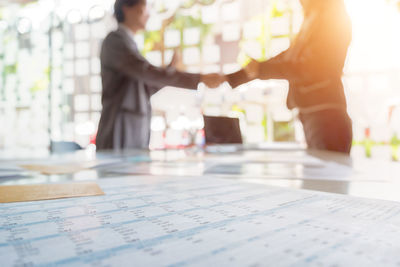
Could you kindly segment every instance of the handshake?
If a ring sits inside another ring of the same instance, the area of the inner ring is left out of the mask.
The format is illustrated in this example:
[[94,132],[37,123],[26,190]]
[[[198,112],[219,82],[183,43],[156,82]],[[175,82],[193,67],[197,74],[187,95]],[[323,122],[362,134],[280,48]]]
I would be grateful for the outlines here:
[[[227,78],[230,77],[235,76],[235,74],[229,75],[227,76],[214,73],[212,74],[201,75],[201,82],[205,84],[207,87],[211,88],[215,88],[219,87],[222,83],[227,82],[231,79]],[[253,59],[252,59],[250,63],[242,70],[245,74],[246,75],[246,79],[241,81],[243,82],[243,83],[259,78],[260,66],[259,62]]]
[[215,73],[211,73],[213,74],[207,74],[201,75],[201,77],[200,82],[204,83],[207,87],[212,88],[216,88],[220,86],[223,83],[227,81],[227,77],[224,75],[219,74]]
[[[200,82],[205,84],[207,87],[212,88],[216,88],[220,86],[223,83],[227,81],[227,76],[216,73],[211,73],[213,74],[204,74],[200,76]],[[183,64],[181,58],[180,53],[176,50],[173,55],[171,62],[168,67],[174,67],[180,69],[184,69]]]
[[[213,74],[205,74],[201,75],[200,82],[205,84],[208,88],[216,88],[218,87],[225,82],[230,82],[230,81],[229,77],[234,76],[236,75],[234,74],[228,75],[224,75],[216,73],[211,73]],[[253,59],[252,59],[250,63],[243,69],[247,77],[246,81],[244,80],[241,82],[246,82],[257,78],[259,74],[259,62]],[[175,52],[172,59],[170,64],[168,65],[171,67],[176,67],[181,69],[183,68],[183,64],[181,60],[180,54],[177,50]]]
[[257,79],[259,75],[260,69],[260,65],[258,61],[254,59],[251,59],[251,62],[244,68],[244,72],[246,73],[248,79],[251,80]]

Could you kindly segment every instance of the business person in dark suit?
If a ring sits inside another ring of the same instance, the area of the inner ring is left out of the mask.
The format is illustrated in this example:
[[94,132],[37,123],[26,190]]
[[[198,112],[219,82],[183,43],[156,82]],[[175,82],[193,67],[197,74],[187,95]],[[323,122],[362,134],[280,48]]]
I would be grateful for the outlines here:
[[301,0],[304,10],[304,21],[300,31],[288,50],[265,62],[252,61],[247,68],[227,77],[233,88],[252,79],[288,79],[290,86],[287,102],[289,109],[299,108],[299,116],[303,126],[308,146],[311,149],[328,150],[349,153],[351,149],[352,139],[352,124],[347,112],[347,106],[341,77],[349,45],[352,37],[351,24],[343,0]]
[[103,88],[102,99],[103,107],[96,142],[98,150],[111,149],[147,149],[149,144],[150,136],[151,110],[150,97],[166,85],[190,89],[197,89],[199,83],[203,82],[210,88],[216,87],[225,80],[222,76],[215,74],[204,75],[179,72],[172,66],[161,68],[151,65],[140,53],[134,39],[134,33],[144,29],[149,16],[146,0],[116,0],[114,7],[115,15],[119,25],[117,30],[108,34],[103,43],[101,51],[101,71]]

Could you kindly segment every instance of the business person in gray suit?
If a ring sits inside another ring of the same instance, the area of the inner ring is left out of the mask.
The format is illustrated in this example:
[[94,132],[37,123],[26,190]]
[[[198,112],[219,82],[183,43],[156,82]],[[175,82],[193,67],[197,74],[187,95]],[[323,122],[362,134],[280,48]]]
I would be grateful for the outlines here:
[[116,0],[114,7],[115,16],[118,22],[118,29],[108,34],[103,43],[101,51],[101,71],[103,88],[102,99],[103,107],[96,142],[97,150],[116,149],[148,149],[150,137],[151,111],[150,97],[165,86],[172,86],[190,89],[197,89],[199,83],[203,81],[209,88],[214,88],[224,82],[224,76],[217,74],[202,75],[186,73],[178,71],[172,66],[165,68],[159,68],[149,63],[140,53],[134,39],[134,33],[144,29],[149,16],[146,0]]

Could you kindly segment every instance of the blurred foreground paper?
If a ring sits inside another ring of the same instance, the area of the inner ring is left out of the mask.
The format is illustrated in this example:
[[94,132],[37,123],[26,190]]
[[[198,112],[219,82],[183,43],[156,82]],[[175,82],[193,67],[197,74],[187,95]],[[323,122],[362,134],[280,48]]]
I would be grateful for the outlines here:
[[58,175],[75,173],[87,169],[89,169],[95,166],[97,164],[92,163],[82,164],[74,163],[70,163],[72,164],[48,165],[21,165],[21,167],[27,170],[32,171],[39,172],[46,175]]
[[108,160],[99,160],[80,162],[51,162],[47,164],[43,164],[42,162],[38,162],[33,164],[20,164],[19,166],[24,169],[30,171],[38,172],[45,175],[57,175],[70,174],[90,169],[97,168],[97,169],[107,167],[114,164],[121,162],[121,159],[112,159]]
[[104,195],[104,193],[100,187],[95,183],[78,183],[74,184],[54,184],[32,185],[8,186],[0,186],[0,203],[5,203],[20,202],[31,201],[46,200],[66,198],[97,196]]

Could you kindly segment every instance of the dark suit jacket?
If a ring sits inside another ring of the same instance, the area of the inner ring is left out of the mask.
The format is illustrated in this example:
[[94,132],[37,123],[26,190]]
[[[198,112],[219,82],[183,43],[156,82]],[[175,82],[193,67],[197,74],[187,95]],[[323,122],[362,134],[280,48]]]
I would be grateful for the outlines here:
[[[150,131],[151,106],[150,101],[151,96],[163,87],[168,86],[172,86],[190,89],[196,89],[200,80],[200,75],[185,73],[177,71],[173,68],[161,68],[151,65],[140,53],[136,44],[127,31],[120,26],[117,30],[108,34],[103,43],[101,51],[101,71],[103,88],[102,97],[102,102],[103,108],[99,125],[96,143],[99,150],[105,149],[124,148],[143,148],[148,147]],[[119,138],[125,138],[124,142],[119,142]],[[140,130],[142,134],[135,134]]]
[[[317,10],[313,10],[312,14],[307,14],[301,29],[297,37],[292,44],[289,49],[277,56],[267,61],[260,63],[260,68],[259,79],[288,79],[290,86],[287,102],[289,108],[299,107],[301,110],[320,105],[324,105],[328,104],[345,109],[346,103],[341,77],[347,53],[351,40],[351,22],[345,10],[342,0],[323,0],[324,4]],[[232,87],[235,87],[250,80],[247,76],[245,72],[242,70],[227,77]]]

